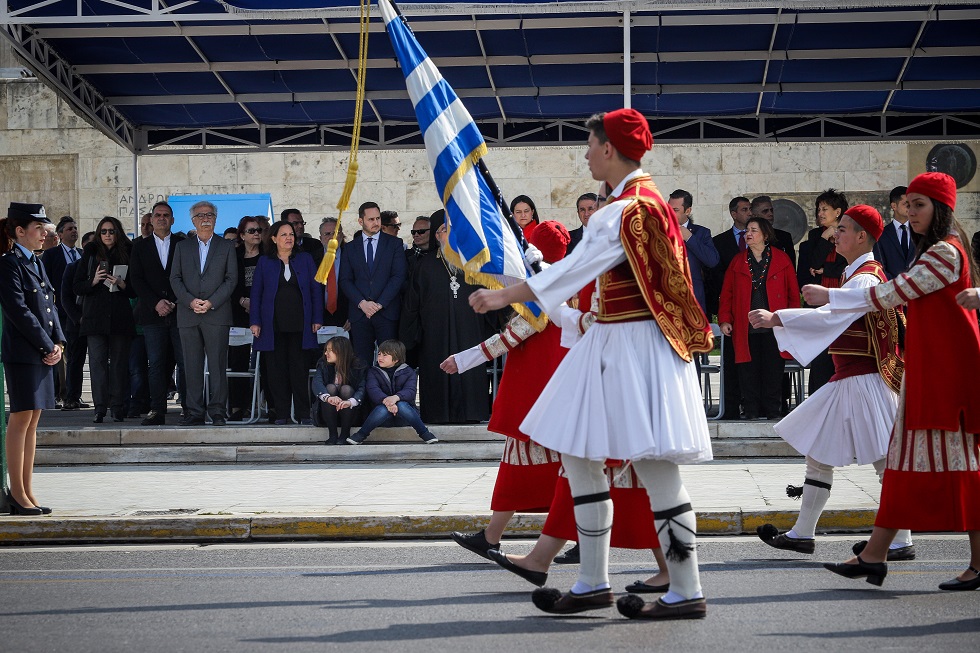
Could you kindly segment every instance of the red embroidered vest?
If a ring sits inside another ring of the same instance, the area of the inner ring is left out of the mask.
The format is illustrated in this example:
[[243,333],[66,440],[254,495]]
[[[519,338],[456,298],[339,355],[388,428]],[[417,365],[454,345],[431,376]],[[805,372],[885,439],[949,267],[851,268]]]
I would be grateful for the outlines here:
[[685,246],[676,218],[664,201],[649,175],[640,175],[627,182],[621,195],[608,201],[627,199],[633,200],[623,211],[620,236],[628,261],[601,275],[599,281],[600,297],[598,322],[612,322],[654,319],[675,352],[685,361],[692,361],[694,352],[708,352],[714,347],[709,323],[694,294]]
[[[832,381],[865,374],[879,373],[888,386],[895,392],[899,392],[904,365],[898,341],[899,321],[904,318],[892,308],[885,311],[869,313],[855,320],[828,348],[834,362],[835,374],[831,377]],[[860,266],[848,279],[860,274],[874,275],[882,283],[888,282],[881,263],[870,259]]]

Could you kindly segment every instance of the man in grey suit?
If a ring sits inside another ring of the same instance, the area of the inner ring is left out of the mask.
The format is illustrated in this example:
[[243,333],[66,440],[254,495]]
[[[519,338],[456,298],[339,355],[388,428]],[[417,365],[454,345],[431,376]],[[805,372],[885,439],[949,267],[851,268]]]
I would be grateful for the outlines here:
[[190,212],[196,235],[177,244],[170,276],[172,288],[177,300],[177,321],[183,353],[187,395],[185,415],[180,425],[188,426],[205,424],[204,385],[203,370],[207,356],[210,394],[207,400],[207,410],[214,426],[226,425],[225,414],[228,395],[227,367],[229,330],[233,322],[230,298],[237,282],[238,266],[234,243],[221,237],[213,237],[218,211],[211,202],[203,201],[192,205]]

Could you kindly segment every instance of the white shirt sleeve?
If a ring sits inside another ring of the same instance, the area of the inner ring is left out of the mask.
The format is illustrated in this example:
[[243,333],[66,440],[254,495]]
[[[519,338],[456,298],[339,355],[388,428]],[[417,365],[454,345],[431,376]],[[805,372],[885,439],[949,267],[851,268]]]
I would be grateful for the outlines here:
[[549,314],[557,310],[560,305],[600,275],[627,260],[620,237],[620,230],[623,210],[633,200],[620,200],[602,208],[590,217],[589,228],[584,230],[582,239],[571,254],[531,278],[527,282],[541,307]]
[[[784,309],[777,312],[783,327],[774,327],[773,331],[780,349],[789,353],[802,365],[808,365],[816,356],[822,352],[850,326],[858,316],[851,312],[835,311],[826,305],[818,308],[796,309]],[[848,289],[857,288],[864,289],[872,287],[879,283],[878,279],[868,274],[859,274],[850,279],[843,287]]]

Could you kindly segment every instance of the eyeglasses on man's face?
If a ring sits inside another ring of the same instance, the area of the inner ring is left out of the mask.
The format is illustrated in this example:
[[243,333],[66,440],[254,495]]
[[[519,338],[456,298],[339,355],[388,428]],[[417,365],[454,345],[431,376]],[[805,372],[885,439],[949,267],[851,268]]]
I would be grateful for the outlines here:
[[212,219],[216,217],[216,214],[213,212],[202,212],[194,215],[193,217],[196,219],[201,219],[210,218]]
[[410,233],[414,236],[418,235],[422,235],[426,233],[431,229],[428,228],[424,228],[420,229],[414,229],[410,230]]
[[263,232],[263,228],[259,227],[255,227],[251,228],[244,229],[244,233],[253,235],[256,234],[262,234]]
[[292,225],[300,225],[305,226],[307,223],[301,219],[297,220],[289,220],[288,222]]

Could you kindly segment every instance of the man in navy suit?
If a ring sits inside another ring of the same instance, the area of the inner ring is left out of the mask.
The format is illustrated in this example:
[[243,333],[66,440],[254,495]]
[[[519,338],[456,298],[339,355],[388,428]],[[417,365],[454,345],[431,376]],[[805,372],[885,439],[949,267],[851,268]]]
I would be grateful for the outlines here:
[[375,343],[397,338],[402,288],[408,271],[403,242],[397,238],[381,232],[381,209],[375,202],[365,202],[358,208],[358,220],[361,230],[350,242],[344,245],[341,260],[339,284],[341,290],[349,300],[350,308],[349,320],[351,325],[350,337],[355,354],[368,365],[373,361]]
[[[79,235],[76,221],[70,216],[63,216],[57,224],[56,231],[60,240],[60,244],[45,250],[41,257],[41,262],[55,291],[55,301],[58,311],[60,322],[67,340],[66,350],[69,352],[79,337],[77,328],[73,330],[68,327],[69,323],[62,301],[62,281],[67,265],[81,258],[81,250],[75,247]],[[68,403],[67,376],[70,372],[66,367],[68,355],[67,351],[55,367],[56,397],[63,405]],[[77,369],[77,387],[81,386],[82,369]]]
[[908,223],[908,210],[909,206],[906,196],[906,186],[898,186],[891,191],[889,199],[893,215],[891,223],[885,227],[882,236],[875,244],[873,252],[875,258],[883,265],[887,278],[891,279],[908,270],[914,260],[915,252],[915,244],[912,231]]
[[693,198],[690,193],[682,189],[678,189],[670,194],[668,204],[673,210],[679,224],[682,235],[684,239],[691,272],[692,281],[696,297],[703,310],[707,313],[707,308],[705,290],[705,273],[719,264],[720,258],[719,253],[712,239],[710,229],[693,223],[691,219]]

